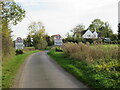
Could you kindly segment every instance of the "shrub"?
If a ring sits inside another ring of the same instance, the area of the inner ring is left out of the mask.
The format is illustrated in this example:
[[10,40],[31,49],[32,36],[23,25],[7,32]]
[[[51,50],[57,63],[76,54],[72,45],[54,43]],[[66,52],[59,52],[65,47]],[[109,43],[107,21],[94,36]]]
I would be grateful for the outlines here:
[[18,50],[17,48],[16,53],[16,55],[23,54],[23,51],[22,50]]
[[56,52],[62,52],[64,51],[60,48],[62,47],[57,47],[55,48]]
[[77,79],[81,81],[90,87],[92,88],[90,89],[101,90],[107,90],[105,89],[109,88],[117,90],[120,88],[120,62],[115,59],[101,59],[97,60],[93,63],[87,63],[84,61],[77,60],[68,58],[69,57],[64,57],[64,52],[55,52],[55,50],[51,50],[51,51],[47,53],[59,64],[67,71],[74,75]]
[[40,40],[35,44],[34,45],[35,49],[43,50],[44,49],[47,47],[47,42],[44,40]]
[[91,45],[87,42],[86,44],[81,43],[81,42],[77,44],[77,43],[68,42],[68,43],[63,44],[63,48],[62,46],[64,52],[66,52],[64,53],[68,55],[72,58],[75,58],[76,59],[85,61],[90,62],[100,59],[117,59],[118,55],[118,47],[106,46],[106,47],[102,45],[97,45],[89,46]]

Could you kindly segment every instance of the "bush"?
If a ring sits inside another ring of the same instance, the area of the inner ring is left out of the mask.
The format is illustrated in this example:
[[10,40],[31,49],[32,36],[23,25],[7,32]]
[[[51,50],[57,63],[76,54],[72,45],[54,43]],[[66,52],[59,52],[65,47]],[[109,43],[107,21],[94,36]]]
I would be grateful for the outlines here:
[[101,90],[107,90],[105,89],[109,88],[117,90],[120,88],[120,62],[115,59],[106,59],[96,60],[94,63],[90,64],[92,63],[87,63],[84,61],[77,60],[75,59],[71,59],[67,57],[63,57],[65,56],[64,52],[55,52],[55,50],[51,50],[51,51],[47,53],[59,64],[67,71],[74,75],[77,79],[81,81],[90,87],[95,89],[96,90],[96,89]]
[[53,46],[48,46],[44,49],[46,50],[50,50],[52,47]]
[[62,47],[64,52],[72,58],[75,58],[76,59],[85,61],[90,62],[100,59],[117,59],[118,55],[118,49],[117,45],[116,47],[111,46],[110,48],[110,46],[106,46],[106,47],[102,45],[96,45],[90,46],[90,44],[88,43],[85,44],[81,43],[78,44],[76,43],[69,42],[62,45],[64,46]]
[[55,48],[56,52],[62,52],[64,51],[60,48],[62,47],[57,47]]
[[17,48],[16,53],[16,55],[23,54],[23,51],[22,50],[18,50]]
[[47,47],[47,42],[44,40],[38,40],[40,41],[35,44],[34,45],[35,49],[43,50],[44,49]]
[[90,38],[86,39],[85,38],[81,41],[84,43],[89,42],[91,44],[92,44],[94,40],[92,39],[88,39]]

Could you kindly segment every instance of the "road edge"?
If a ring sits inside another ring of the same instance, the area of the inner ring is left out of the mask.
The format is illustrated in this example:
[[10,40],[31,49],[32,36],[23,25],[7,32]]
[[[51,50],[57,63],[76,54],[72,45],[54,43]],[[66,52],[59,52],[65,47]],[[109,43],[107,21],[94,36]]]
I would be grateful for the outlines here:
[[[12,84],[11,88],[19,88],[19,84],[23,73],[23,71],[27,62],[32,56],[32,55],[36,54],[34,53],[30,55],[29,55],[21,65],[19,69],[18,68],[18,72],[17,72],[15,77],[13,81],[13,86]],[[37,51],[36,53],[38,53]]]

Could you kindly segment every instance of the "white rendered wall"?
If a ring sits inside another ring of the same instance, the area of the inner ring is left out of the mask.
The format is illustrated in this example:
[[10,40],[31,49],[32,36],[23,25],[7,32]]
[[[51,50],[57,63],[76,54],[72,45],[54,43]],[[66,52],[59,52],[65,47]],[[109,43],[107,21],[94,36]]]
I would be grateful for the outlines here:
[[92,38],[93,37],[93,33],[89,30],[88,29],[82,37],[85,38]]
[[98,38],[98,35],[96,31],[94,31],[93,34],[93,38]]

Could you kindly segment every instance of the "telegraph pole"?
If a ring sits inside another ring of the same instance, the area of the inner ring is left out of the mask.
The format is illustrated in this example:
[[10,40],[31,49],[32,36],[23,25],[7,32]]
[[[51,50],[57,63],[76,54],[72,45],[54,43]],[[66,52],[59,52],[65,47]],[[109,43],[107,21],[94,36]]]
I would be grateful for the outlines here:
[[120,0],[118,3],[118,38],[120,41]]
[[[120,44],[120,0],[118,3],[118,44]],[[118,58],[120,61],[120,45],[118,45]]]

